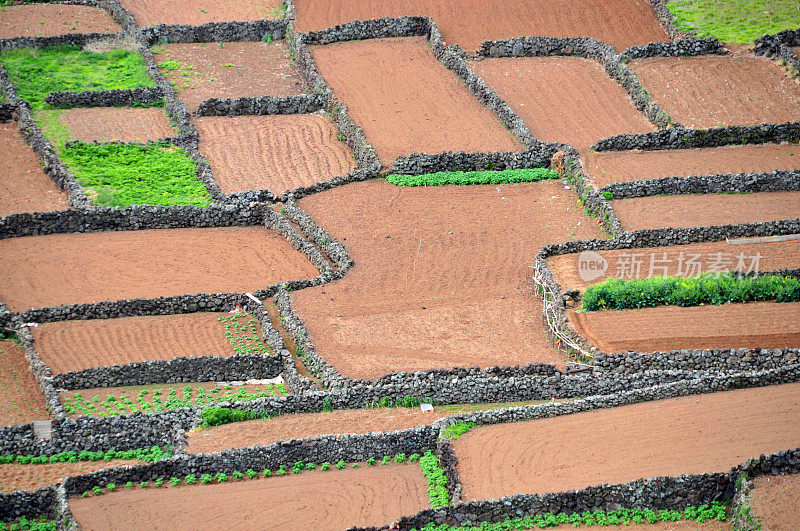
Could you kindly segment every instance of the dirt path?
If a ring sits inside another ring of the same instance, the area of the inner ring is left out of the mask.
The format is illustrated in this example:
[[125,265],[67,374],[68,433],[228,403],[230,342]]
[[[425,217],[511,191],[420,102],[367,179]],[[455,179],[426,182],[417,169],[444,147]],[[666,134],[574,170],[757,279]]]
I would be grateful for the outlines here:
[[465,500],[495,498],[510,494],[555,492],[584,488],[590,485],[624,483],[646,477],[714,472],[723,472],[751,457],[796,447],[800,436],[800,384],[791,384],[684,397],[587,412],[540,420],[488,426],[475,429],[453,441]]
[[0,341],[0,426],[29,423],[34,420],[49,420],[44,398],[35,379],[30,370],[23,347],[11,341]]
[[521,151],[523,147],[492,113],[470,94],[457,76],[438,62],[422,36],[345,42],[311,48],[317,67],[342,103],[348,106],[351,118],[362,127],[384,165],[388,167],[397,157],[413,153],[437,153],[443,151]]
[[235,21],[250,21],[254,20],[282,18],[283,14],[280,10],[281,0],[120,0],[121,4],[132,13],[137,24],[142,27],[151,26],[159,24],[175,24],[200,25],[212,22]]
[[645,133],[657,130],[633,105],[624,90],[606,74],[600,64],[592,60],[574,57],[530,57],[526,58],[500,58],[471,62],[472,67],[512,108],[525,122],[534,137],[539,140],[555,142],[565,142],[580,150],[586,149],[600,139],[624,133]]
[[764,476],[754,479],[754,487],[751,493],[751,503],[753,511],[759,520],[762,531],[789,531],[796,528],[797,524],[800,520],[800,473],[786,476]]
[[122,32],[121,28],[104,9],[78,5],[38,4],[29,5],[3,6],[0,12],[0,39],[25,36],[29,37],[52,36],[74,33],[113,33]]
[[142,143],[177,136],[178,132],[173,128],[162,108],[97,107],[95,108],[79,108],[50,111],[39,111],[44,114],[53,113],[58,121],[69,133],[69,139],[85,142],[104,142],[117,141]]
[[56,484],[59,480],[69,476],[84,474],[98,470],[117,466],[141,464],[139,460],[113,460],[109,461],[101,460],[99,461],[86,461],[70,463],[36,464],[25,465],[16,463],[0,465],[0,492],[12,492],[18,490],[25,490],[32,491],[42,487]]
[[354,526],[381,526],[403,515],[413,514],[429,506],[426,481],[417,463],[402,465],[375,466],[324,471],[318,470],[284,476],[211,485],[200,485],[150,489],[136,489],[93,497],[70,499],[70,507],[81,528],[86,530],[146,528],[151,529],[172,529],[212,527],[230,529],[267,528],[277,530],[294,530],[299,529],[334,530]]
[[263,227],[197,228],[63,234],[16,238],[0,240],[0,298],[14,311],[37,307],[141,297],[154,297],[196,293],[242,292],[265,288],[277,282],[316,276],[318,272],[305,257],[293,249],[285,239]]

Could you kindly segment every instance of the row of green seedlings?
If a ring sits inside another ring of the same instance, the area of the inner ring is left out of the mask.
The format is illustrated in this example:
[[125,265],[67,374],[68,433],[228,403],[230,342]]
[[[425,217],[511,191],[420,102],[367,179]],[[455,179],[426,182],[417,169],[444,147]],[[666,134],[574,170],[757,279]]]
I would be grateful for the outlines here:
[[248,314],[234,314],[228,317],[222,316],[217,319],[222,325],[224,330],[224,334],[229,343],[237,354],[246,354],[258,352],[268,353],[268,349],[259,334],[259,322],[252,316]]
[[126,460],[138,460],[148,462],[153,462],[162,460],[172,456],[172,447],[163,449],[155,445],[149,449],[138,449],[119,451],[115,450],[99,451],[89,451],[85,450],[80,452],[67,451],[47,456],[21,455],[12,455],[0,456],[0,464],[16,463],[25,465],[63,463],[70,463],[86,461],[109,461],[117,459]]
[[392,174],[385,177],[388,183],[400,186],[429,186],[452,185],[468,185],[489,184],[494,185],[512,183],[534,182],[561,178],[557,172],[548,168],[525,168],[501,171],[495,170],[471,171],[447,171],[416,175]]
[[0,522],[0,531],[54,531],[58,528],[56,521],[50,520],[44,516],[32,519],[24,516],[12,522]]

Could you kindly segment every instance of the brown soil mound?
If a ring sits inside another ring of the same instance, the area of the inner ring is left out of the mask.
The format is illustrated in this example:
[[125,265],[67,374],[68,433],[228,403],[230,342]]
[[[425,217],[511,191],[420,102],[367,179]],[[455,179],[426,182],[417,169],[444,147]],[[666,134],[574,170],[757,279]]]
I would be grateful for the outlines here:
[[25,424],[35,420],[45,420],[49,419],[44,398],[34,377],[30,371],[23,347],[10,341],[0,341],[0,426],[19,424]]
[[3,6],[0,10],[0,39],[25,36],[29,37],[52,36],[74,33],[113,33],[122,32],[121,28],[104,9],[77,5],[38,4],[31,5]]
[[268,189],[277,195],[301,186],[308,186],[346,174],[355,169],[355,161],[347,145],[338,140],[338,130],[321,112],[316,114],[221,117],[200,117],[195,122],[200,134],[200,150],[209,161],[214,173],[214,178],[224,193],[231,193],[249,190]]
[[114,460],[108,461],[102,460],[100,461],[92,461],[68,463],[38,464],[31,464],[25,465],[16,463],[0,465],[0,492],[11,492],[19,490],[33,491],[39,488],[56,484],[65,477],[89,473],[98,470],[118,466],[139,464],[142,462],[135,460]]
[[295,308],[308,327],[318,353],[349,378],[373,378],[392,372],[471,366],[515,365],[529,362],[559,363],[562,358],[549,342],[541,324],[539,301],[529,294],[529,267],[541,245],[572,238],[604,237],[597,225],[584,215],[576,198],[560,181],[494,186],[396,187],[383,180],[372,180],[302,198],[300,206],[345,246],[357,265],[336,283],[293,292]]
[[438,62],[422,36],[345,42],[312,47],[312,53],[320,73],[328,82],[341,102],[348,106],[351,118],[362,127],[384,165],[388,167],[397,157],[413,153],[437,153],[443,151],[521,151],[523,147],[492,113],[469,93],[458,77]]
[[177,136],[177,132],[169,122],[163,108],[97,107],[95,108],[79,108],[51,111],[39,111],[43,113],[55,113],[58,121],[69,133],[69,139],[85,142],[108,142],[112,141],[131,142],[144,142]]
[[615,46],[620,51],[630,46],[655,41],[670,40],[660,25],[649,4],[632,0],[520,0],[512,2],[487,2],[483,0],[452,0],[445,2],[433,0],[367,0],[356,2],[337,0],[296,0],[297,29],[304,32],[323,29],[355,20],[365,20],[391,16],[413,16],[424,15],[434,19],[448,44],[458,44],[470,52],[476,50],[483,40],[505,39],[525,35],[538,35],[560,37],[590,36]]
[[665,306],[617,311],[611,310],[569,313],[570,322],[580,334],[587,338],[603,352],[651,352],[686,349],[733,348],[800,348],[800,303],[753,302],[689,307]]
[[294,475],[230,482],[221,484],[185,486],[156,489],[132,489],[104,495],[70,500],[70,507],[82,530],[134,528],[165,529],[220,527],[227,529],[243,529],[266,528],[280,530],[312,529],[319,530],[335,530],[353,526],[381,526],[403,515],[413,514],[429,506],[426,483],[418,464],[393,465],[324,471],[316,470]]
[[772,221],[776,220],[800,218],[800,192],[796,191],[738,194],[713,194],[656,196],[618,200],[610,202],[625,231],[630,230],[677,227],[691,227]]
[[601,64],[588,59],[573,57],[530,57],[487,59],[471,63],[473,68],[512,108],[525,122],[534,136],[539,140],[568,143],[581,150],[586,149],[600,139],[624,133],[645,133],[657,130],[633,105],[624,90],[606,75]]
[[[259,97],[267,95],[279,97],[304,93],[304,85],[298,67],[290,61],[288,49],[282,41],[271,44],[261,42],[224,42],[221,47],[218,43],[180,43],[154,47],[153,52],[161,66],[160,70],[169,80],[176,83],[174,87],[178,98],[192,110],[196,110],[201,102],[209,98]],[[181,65],[176,69],[166,69],[163,62],[176,61]]]
[[699,57],[664,58],[636,61],[629,65],[635,72],[643,85],[663,110],[686,127],[701,128],[732,125],[750,125],[796,121],[800,118],[800,86],[768,60],[751,57],[697,56]]
[[133,14],[137,24],[142,27],[151,26],[159,24],[173,24],[200,25],[212,22],[235,21],[248,21],[266,19],[273,19],[282,17],[280,10],[281,0],[228,0],[222,1],[216,0],[120,0],[121,4]]
[[797,524],[800,520],[800,474],[796,473],[788,476],[764,476],[754,479],[754,487],[751,493],[751,503],[753,511],[759,520],[762,531],[790,531],[797,528]]
[[727,146],[713,148],[643,151],[639,150],[627,151],[588,152],[582,154],[584,169],[598,189],[614,182],[631,181],[677,176],[684,177],[695,175],[766,172],[770,171],[800,169],[800,146],[796,144],[765,144],[761,145]]
[[795,447],[800,436],[800,383],[669,399],[525,422],[493,425],[474,429],[453,442],[465,500],[495,498],[510,494],[555,492],[585,488],[590,485],[624,483],[640,478],[672,475],[723,472],[751,457]]
[[57,210],[64,210],[69,208],[68,198],[44,172],[40,161],[22,137],[16,123],[0,123],[0,173],[3,177],[0,181],[0,216],[23,212],[45,212]]
[[143,297],[147,298],[194,293],[244,292],[263,288],[281,281],[317,276],[318,271],[283,238],[263,227],[243,227],[170,229],[47,235],[0,240],[0,298],[14,311],[65,304]]

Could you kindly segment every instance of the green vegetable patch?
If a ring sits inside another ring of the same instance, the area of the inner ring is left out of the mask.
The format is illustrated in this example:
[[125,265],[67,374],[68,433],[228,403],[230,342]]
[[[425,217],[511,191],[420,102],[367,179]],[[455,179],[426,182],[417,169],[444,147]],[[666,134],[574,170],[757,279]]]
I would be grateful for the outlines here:
[[410,175],[392,174],[386,177],[387,182],[400,186],[435,186],[453,184],[457,185],[496,184],[531,182],[560,178],[559,174],[555,171],[548,168],[533,168],[529,169],[521,169],[500,171],[492,170],[461,172],[463,171],[441,172],[419,175]]

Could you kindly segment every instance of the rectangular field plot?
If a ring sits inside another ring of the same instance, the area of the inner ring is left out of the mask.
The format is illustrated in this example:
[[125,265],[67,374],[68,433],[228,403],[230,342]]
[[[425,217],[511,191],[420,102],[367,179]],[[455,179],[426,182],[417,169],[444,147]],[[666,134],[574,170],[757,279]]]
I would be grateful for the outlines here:
[[316,114],[221,117],[199,117],[195,122],[200,135],[200,151],[210,162],[215,180],[224,193],[269,189],[276,195],[301,186],[308,186],[346,174],[353,170],[356,164],[351,151],[344,143],[338,140],[338,130],[321,112]]
[[111,467],[142,464],[142,462],[135,460],[125,460],[117,459],[108,461],[102,460],[96,461],[87,461],[39,464],[25,464],[13,463],[0,465],[0,492],[7,493],[19,490],[34,491],[39,488],[54,485],[62,479],[68,476],[79,475]]
[[58,149],[66,141],[96,142],[109,142],[113,141],[142,143],[177,136],[177,132],[168,120],[163,108],[103,107],[36,111],[36,120],[43,128],[45,133]]
[[142,27],[164,24],[170,25],[179,24],[191,25],[195,26],[213,22],[236,21],[247,21],[282,18],[283,14],[281,0],[145,0],[120,0],[121,4],[132,13],[137,24]]
[[241,227],[170,229],[47,235],[0,240],[0,299],[16,312],[31,308],[132,298],[146,298],[197,293],[247,292],[283,281],[313,277],[320,274],[303,255],[292,249],[287,241],[264,227]]
[[294,308],[309,329],[318,353],[345,376],[355,378],[375,378],[391,372],[442,368],[523,364],[527,362],[561,363],[562,358],[549,342],[539,316],[539,301],[529,293],[529,267],[541,245],[573,238],[601,238],[605,236],[593,221],[584,216],[576,196],[560,182],[549,181],[525,184],[416,187],[396,187],[383,180],[373,180],[304,197],[299,205],[345,246],[357,265],[342,279],[331,284],[293,292]]
[[240,481],[230,481],[222,484],[185,486],[156,489],[126,489],[100,496],[70,499],[70,507],[81,528],[86,530],[143,528],[162,529],[217,527],[223,522],[226,529],[254,529],[295,530],[299,529],[336,530],[356,526],[382,526],[404,515],[413,514],[429,506],[427,484],[417,463],[368,467],[308,471],[301,474]]
[[116,33],[122,31],[121,27],[116,23],[106,10],[99,8],[77,5],[41,4],[39,5],[26,5],[4,6],[0,10],[0,39],[6,39],[16,37],[45,37],[65,34],[88,33]]
[[582,155],[584,170],[598,188],[617,182],[631,181],[669,177],[686,177],[694,175],[753,173],[800,169],[800,146],[796,144],[774,144],[727,146],[712,148],[644,151],[640,150],[622,151],[587,152]]
[[0,216],[24,212],[45,212],[57,210],[65,210],[69,208],[68,198],[44,172],[40,160],[24,140],[15,122],[0,123]]
[[633,45],[669,40],[648,3],[631,0],[554,0],[520,0],[512,2],[487,2],[483,0],[453,0],[445,2],[433,0],[367,0],[356,2],[341,0],[296,0],[297,31],[319,30],[356,20],[366,20],[390,16],[428,16],[436,22],[447,44],[457,44],[468,51],[476,51],[483,41],[534,35],[560,37],[592,37],[617,47],[619,51]]
[[0,426],[19,424],[25,424],[35,420],[49,420],[44,398],[26,360],[24,349],[19,345],[11,341],[0,341]]
[[795,473],[787,476],[762,476],[753,480],[753,488],[750,492],[750,499],[752,510],[764,530],[790,530],[800,522],[800,473]]
[[520,493],[532,494],[585,488],[590,485],[624,483],[640,478],[729,471],[734,466],[751,457],[796,447],[800,432],[800,383],[683,397],[586,412],[545,419],[475,428],[453,442],[463,489],[462,500],[493,498]]
[[800,85],[771,61],[762,58],[735,56],[700,56],[696,57],[662,58],[631,62],[628,66],[637,74],[642,85],[665,112],[686,127],[699,128],[734,125],[753,125],[765,123],[779,123],[800,120]]
[[600,139],[624,133],[645,133],[657,130],[633,105],[624,90],[617,83],[607,76],[599,63],[588,59],[572,57],[530,57],[526,58],[503,58],[487,59],[470,63],[474,70],[523,119],[535,138],[539,140],[565,142],[580,150],[584,150]]
[[521,151],[524,147],[499,121],[494,114],[469,93],[458,77],[438,62],[422,36],[345,42],[312,47],[311,51],[320,73],[330,85],[339,100],[348,106],[350,115],[364,131],[383,164],[388,167],[397,157],[413,153],[437,153],[443,151]]
[[152,49],[160,70],[167,79],[175,83],[176,96],[192,111],[196,110],[201,102],[209,98],[261,97],[266,95],[280,97],[305,93],[305,87],[298,68],[290,59],[287,47],[282,41],[270,44],[262,42],[226,42],[222,43],[181,43],[156,46]]

